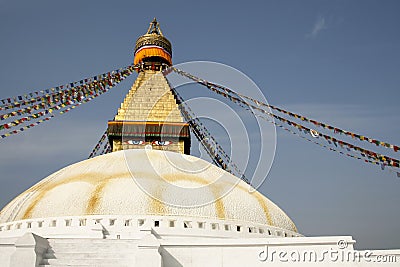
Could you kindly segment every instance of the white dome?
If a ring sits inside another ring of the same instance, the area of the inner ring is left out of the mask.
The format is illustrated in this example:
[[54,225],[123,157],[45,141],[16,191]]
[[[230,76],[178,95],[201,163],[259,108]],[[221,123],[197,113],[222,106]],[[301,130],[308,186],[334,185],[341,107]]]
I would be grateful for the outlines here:
[[21,194],[9,203],[0,213],[0,223],[29,219],[68,216],[99,215],[150,215],[177,216],[244,221],[269,225],[297,232],[295,225],[285,213],[271,201],[258,192],[249,193],[249,186],[238,178],[207,162],[196,157],[167,151],[132,149],[107,154],[73,164],[47,177]]

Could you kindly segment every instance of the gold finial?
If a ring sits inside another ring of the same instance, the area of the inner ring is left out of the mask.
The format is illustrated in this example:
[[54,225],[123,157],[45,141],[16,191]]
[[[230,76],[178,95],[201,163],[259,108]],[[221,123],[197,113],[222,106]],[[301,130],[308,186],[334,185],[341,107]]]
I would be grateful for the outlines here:
[[163,36],[163,35],[158,22],[157,21],[155,17],[152,22],[151,22],[149,27],[147,31],[147,34],[157,34]]
[[146,34],[139,37],[136,42],[134,53],[134,63],[135,65],[148,59],[152,57],[152,60],[161,61],[169,66],[172,65],[172,48],[171,44],[167,38],[163,36],[163,35],[158,22],[155,17],[150,24]]

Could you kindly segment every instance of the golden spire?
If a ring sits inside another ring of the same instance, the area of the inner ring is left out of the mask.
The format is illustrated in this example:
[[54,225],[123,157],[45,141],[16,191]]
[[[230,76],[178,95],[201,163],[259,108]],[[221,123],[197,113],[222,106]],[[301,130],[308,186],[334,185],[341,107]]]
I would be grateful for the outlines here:
[[166,64],[166,65],[171,66],[172,64],[172,47],[170,41],[163,35],[159,24],[155,17],[150,24],[147,33],[139,37],[136,42],[134,53],[134,63],[135,65],[147,62]]
[[129,149],[141,149],[149,145],[154,149],[166,150],[188,154],[190,153],[190,135],[188,124],[184,122],[175,98],[168,82],[161,72],[166,66],[172,64],[171,55],[171,44],[163,35],[156,19],[154,18],[150,25],[146,34],[138,38],[135,49],[135,56],[134,63],[140,65],[138,77],[122,103],[114,120],[108,122],[108,136],[113,151]]
[[157,21],[155,17],[152,22],[151,22],[149,27],[147,31],[147,34],[157,34],[163,36],[163,35],[158,22]]

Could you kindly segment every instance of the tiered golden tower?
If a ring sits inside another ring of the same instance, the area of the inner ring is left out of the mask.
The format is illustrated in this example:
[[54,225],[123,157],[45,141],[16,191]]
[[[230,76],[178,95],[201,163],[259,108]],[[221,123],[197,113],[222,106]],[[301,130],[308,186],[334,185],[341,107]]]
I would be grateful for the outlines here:
[[161,71],[172,65],[172,50],[171,43],[163,35],[156,19],[151,22],[147,33],[137,39],[134,54],[134,63],[138,70],[138,77],[122,103],[114,120],[108,122],[108,136],[113,152],[128,149],[139,149],[148,148],[171,151],[188,154],[190,153],[190,134],[188,124],[184,122],[175,98],[167,81]]

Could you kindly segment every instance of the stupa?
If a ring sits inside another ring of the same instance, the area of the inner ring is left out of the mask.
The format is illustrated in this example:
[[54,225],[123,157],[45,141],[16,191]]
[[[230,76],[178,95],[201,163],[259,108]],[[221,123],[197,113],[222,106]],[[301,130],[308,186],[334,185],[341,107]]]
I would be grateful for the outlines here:
[[[48,176],[9,202],[0,212],[0,266],[206,266],[266,266],[271,259],[270,253],[277,252],[271,263],[283,264],[277,254],[284,251],[297,265],[308,266],[309,262],[302,255],[309,253],[314,265],[324,265],[353,266],[353,262],[329,261],[329,257],[319,260],[324,251],[336,250],[352,254],[359,253],[353,249],[354,240],[350,236],[338,237],[305,237],[299,234],[295,225],[282,209],[257,191],[250,193],[249,186],[237,177],[203,160],[190,155],[190,134],[188,125],[180,113],[177,102],[166,79],[160,72],[172,64],[172,45],[162,33],[158,22],[154,19],[146,33],[137,39],[134,54],[134,62],[138,67],[138,77],[122,103],[115,118],[108,122],[108,136],[113,152],[70,165]],[[376,252],[377,256],[388,252]]]

